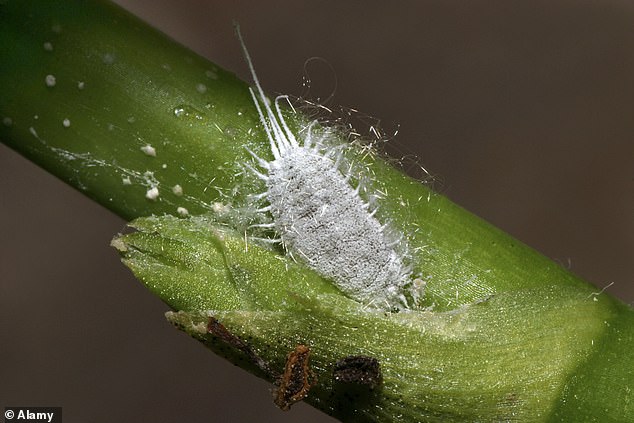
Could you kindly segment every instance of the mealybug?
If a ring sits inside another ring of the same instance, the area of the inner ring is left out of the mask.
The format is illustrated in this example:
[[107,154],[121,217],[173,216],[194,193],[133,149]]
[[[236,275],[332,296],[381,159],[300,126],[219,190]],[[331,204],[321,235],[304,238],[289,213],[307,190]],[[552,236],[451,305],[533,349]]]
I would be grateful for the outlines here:
[[238,34],[255,86],[250,91],[262,125],[268,138],[273,160],[267,161],[252,152],[260,169],[250,168],[266,184],[266,191],[257,197],[267,201],[268,205],[258,210],[270,213],[273,221],[256,226],[273,229],[286,250],[292,257],[303,262],[323,276],[333,281],[340,290],[355,300],[383,309],[408,308],[406,292],[412,284],[411,270],[407,265],[401,252],[406,250],[404,239],[396,239],[376,217],[377,208],[373,208],[359,194],[360,186],[352,187],[350,174],[342,171],[343,154],[332,146],[332,141],[336,135],[325,129],[316,134],[317,121],[312,122],[296,133],[291,130],[284,117],[280,103],[288,100],[288,96],[278,96],[272,103],[267,99],[257,77],[249,54],[238,28]]

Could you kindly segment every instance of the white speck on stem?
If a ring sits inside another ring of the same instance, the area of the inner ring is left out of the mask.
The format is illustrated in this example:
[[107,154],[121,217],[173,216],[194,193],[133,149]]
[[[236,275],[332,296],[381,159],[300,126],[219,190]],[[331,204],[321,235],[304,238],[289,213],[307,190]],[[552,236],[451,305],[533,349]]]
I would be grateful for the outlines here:
[[104,64],[110,65],[114,63],[115,61],[115,55],[111,53],[107,53],[103,55],[102,60]]
[[189,212],[186,208],[182,207],[178,207],[177,209],[177,213],[181,216],[186,216],[190,213]]
[[70,127],[71,123],[69,119],[67,118],[65,119],[64,119],[62,123],[65,128],[66,128]]
[[211,79],[216,80],[218,79],[218,75],[216,71],[212,70],[207,70],[205,73],[206,76]]
[[77,87],[79,90],[83,90],[85,87],[85,83],[83,81],[79,81],[77,85]]
[[156,149],[149,144],[145,145],[140,148],[142,152],[148,156],[155,157],[156,157]]
[[197,83],[196,89],[199,93],[204,94],[207,90],[207,86],[205,84],[199,83],[198,85]]
[[221,202],[214,202],[211,207],[212,211],[216,213],[221,215],[226,213],[230,211],[231,207],[229,204],[225,204]]
[[178,184],[172,187],[172,192],[177,196],[182,196],[183,194],[183,188],[179,185]]
[[46,86],[49,87],[54,87],[56,84],[56,78],[54,75],[48,74],[50,75],[46,75],[45,80]]
[[218,202],[216,202],[212,204],[212,210],[217,213],[221,210],[222,210],[223,204]]
[[157,187],[153,187],[148,190],[147,189],[146,195],[145,195],[147,199],[154,201],[159,197],[159,191]]
[[51,42],[45,42],[43,45],[44,50],[49,51],[53,51],[53,46]]
[[129,176],[127,176],[122,178],[122,184],[125,185],[130,185],[132,184],[131,180]]

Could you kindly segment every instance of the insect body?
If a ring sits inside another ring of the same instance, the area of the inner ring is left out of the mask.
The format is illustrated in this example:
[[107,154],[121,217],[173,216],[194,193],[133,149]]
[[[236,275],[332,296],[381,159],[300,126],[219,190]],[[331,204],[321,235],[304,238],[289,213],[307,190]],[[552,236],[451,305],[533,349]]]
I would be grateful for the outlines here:
[[392,239],[375,215],[376,211],[359,194],[359,187],[355,188],[350,184],[350,175],[345,175],[340,169],[342,154],[324,142],[330,134],[327,130],[318,136],[314,134],[315,120],[297,135],[289,128],[281,110],[280,101],[289,99],[286,95],[277,97],[273,104],[269,103],[260,85],[248,52],[238,32],[255,85],[250,91],[269,141],[273,160],[267,161],[253,154],[262,171],[252,169],[266,183],[266,192],[261,195],[269,204],[261,210],[269,212],[273,223],[260,225],[274,229],[284,246],[291,256],[302,261],[323,276],[333,281],[340,290],[355,300],[386,309],[407,307],[405,288],[411,283],[410,270],[395,247],[401,241]]

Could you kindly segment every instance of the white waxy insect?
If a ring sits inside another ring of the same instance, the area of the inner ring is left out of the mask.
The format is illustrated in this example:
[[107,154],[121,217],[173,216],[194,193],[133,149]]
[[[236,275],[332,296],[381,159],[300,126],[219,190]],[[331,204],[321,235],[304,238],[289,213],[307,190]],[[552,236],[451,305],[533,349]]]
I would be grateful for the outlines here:
[[411,271],[404,261],[404,255],[398,251],[407,250],[403,240],[395,239],[378,220],[370,206],[359,194],[359,187],[355,188],[350,184],[350,176],[341,171],[342,154],[324,142],[330,134],[327,130],[317,137],[314,133],[315,120],[296,135],[289,127],[280,108],[280,101],[288,101],[288,96],[280,96],[270,105],[261,87],[249,54],[238,29],[238,34],[256,89],[249,88],[270,145],[273,160],[267,161],[252,153],[262,171],[251,169],[266,184],[266,191],[257,197],[268,200],[268,205],[259,211],[270,213],[273,222],[258,225],[275,231],[288,253],[334,283],[346,295],[365,304],[386,309],[408,309],[408,299],[415,296],[405,294],[412,283]]

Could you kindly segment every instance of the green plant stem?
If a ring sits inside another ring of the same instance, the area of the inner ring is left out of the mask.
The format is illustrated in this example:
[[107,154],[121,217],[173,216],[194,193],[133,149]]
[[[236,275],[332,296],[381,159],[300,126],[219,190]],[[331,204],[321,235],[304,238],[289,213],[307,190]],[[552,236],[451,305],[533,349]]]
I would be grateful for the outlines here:
[[[219,198],[220,193],[210,187],[230,186],[232,179],[233,162],[238,158],[247,159],[246,152],[233,141],[245,137],[244,128],[253,127],[256,121],[251,114],[240,116],[240,112],[252,109],[251,99],[244,82],[180,46],[109,3],[53,1],[8,2],[0,10],[3,25],[1,51],[4,59],[0,65],[2,73],[2,140],[10,146],[124,218],[128,219],[153,213],[176,213],[176,204],[186,208],[193,214],[205,211],[209,203]],[[153,202],[146,199],[146,190],[158,184],[161,199]],[[156,157],[143,154],[140,148],[150,143],[157,151]],[[180,197],[171,192],[175,184],[181,184],[184,190]],[[55,76],[55,85],[51,87],[45,83],[47,75]],[[45,43],[50,43],[52,51],[45,49]],[[66,118],[70,126],[63,126]]]
[[[133,219],[138,232],[117,238],[115,243],[126,263],[145,284],[173,308],[184,312],[168,316],[172,321],[236,363],[244,358],[241,351],[228,350],[204,329],[211,311],[239,339],[248,339],[252,348],[276,369],[283,367],[286,355],[298,342],[310,345],[319,382],[305,400],[342,420],[418,421],[476,420],[569,421],[634,421],[634,311],[606,295],[593,295],[594,288],[544,257],[377,159],[352,148],[347,156],[372,177],[372,188],[387,194],[381,201],[381,217],[392,222],[405,233],[414,253],[414,269],[427,283],[424,309],[398,314],[375,313],[340,295],[328,282],[301,266],[281,259],[279,253],[243,242],[241,213],[227,211],[230,203],[237,206],[260,188],[245,173],[242,163],[252,160],[244,146],[268,158],[266,141],[245,83],[172,41],[115,6],[97,1],[23,1],[0,2],[0,123],[0,137],[3,142],[126,219]],[[329,376],[336,361],[354,353],[377,357],[383,369],[382,387],[351,401]],[[245,364],[257,374],[274,380],[274,376]],[[197,217],[184,220],[164,215],[185,215]]]

